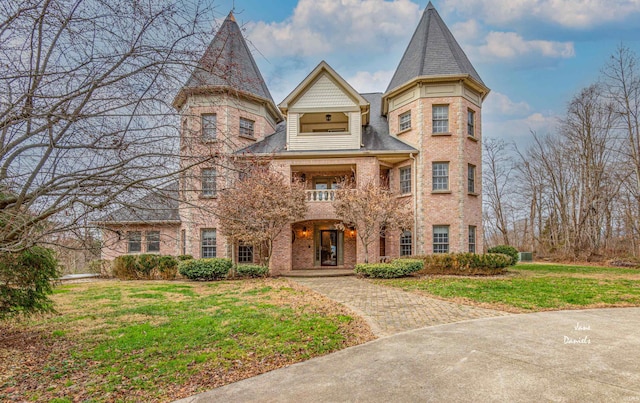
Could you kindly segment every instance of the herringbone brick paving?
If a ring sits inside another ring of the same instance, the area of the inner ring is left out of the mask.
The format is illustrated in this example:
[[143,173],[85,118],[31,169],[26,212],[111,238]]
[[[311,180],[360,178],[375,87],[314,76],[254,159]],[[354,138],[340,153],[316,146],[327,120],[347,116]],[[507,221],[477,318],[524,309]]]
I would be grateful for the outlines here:
[[351,277],[334,277],[330,278],[297,278],[291,279],[342,304],[365,318],[377,336],[387,336],[409,330],[425,327],[473,319],[511,315],[505,312],[463,305],[431,298],[417,294],[374,284],[368,281]]

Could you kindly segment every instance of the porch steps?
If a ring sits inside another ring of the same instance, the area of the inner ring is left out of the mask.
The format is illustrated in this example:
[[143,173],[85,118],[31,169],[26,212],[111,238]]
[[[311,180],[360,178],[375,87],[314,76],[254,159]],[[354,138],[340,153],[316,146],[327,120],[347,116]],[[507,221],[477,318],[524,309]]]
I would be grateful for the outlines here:
[[298,278],[302,277],[307,278],[335,277],[350,276],[355,276],[354,269],[299,269],[297,270],[293,270],[282,274],[283,277],[291,277]]

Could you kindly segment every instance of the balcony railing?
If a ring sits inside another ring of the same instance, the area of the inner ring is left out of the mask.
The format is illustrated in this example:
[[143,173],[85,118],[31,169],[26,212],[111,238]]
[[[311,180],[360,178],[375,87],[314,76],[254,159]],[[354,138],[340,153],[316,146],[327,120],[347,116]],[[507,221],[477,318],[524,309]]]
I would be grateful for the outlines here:
[[332,202],[335,198],[335,190],[332,189],[328,190],[306,190],[306,198],[308,202]]

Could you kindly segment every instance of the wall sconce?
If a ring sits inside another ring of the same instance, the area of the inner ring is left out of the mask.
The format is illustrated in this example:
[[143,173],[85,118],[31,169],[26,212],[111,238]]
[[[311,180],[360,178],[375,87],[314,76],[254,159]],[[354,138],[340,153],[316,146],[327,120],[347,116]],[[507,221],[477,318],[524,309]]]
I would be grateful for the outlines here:
[[348,228],[348,232],[347,233],[350,238],[355,238],[355,228]]
[[302,237],[305,238],[307,237],[307,228],[305,225],[302,230]]
[[327,122],[330,122],[332,119],[332,115],[330,114],[326,114],[325,118]]

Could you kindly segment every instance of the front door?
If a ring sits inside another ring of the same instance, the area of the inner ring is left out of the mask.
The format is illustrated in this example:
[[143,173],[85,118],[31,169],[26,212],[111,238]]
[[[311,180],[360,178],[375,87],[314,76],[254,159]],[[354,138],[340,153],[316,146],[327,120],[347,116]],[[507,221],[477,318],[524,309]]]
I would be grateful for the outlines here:
[[320,233],[320,256],[321,266],[337,266],[338,260],[338,230],[321,230]]

